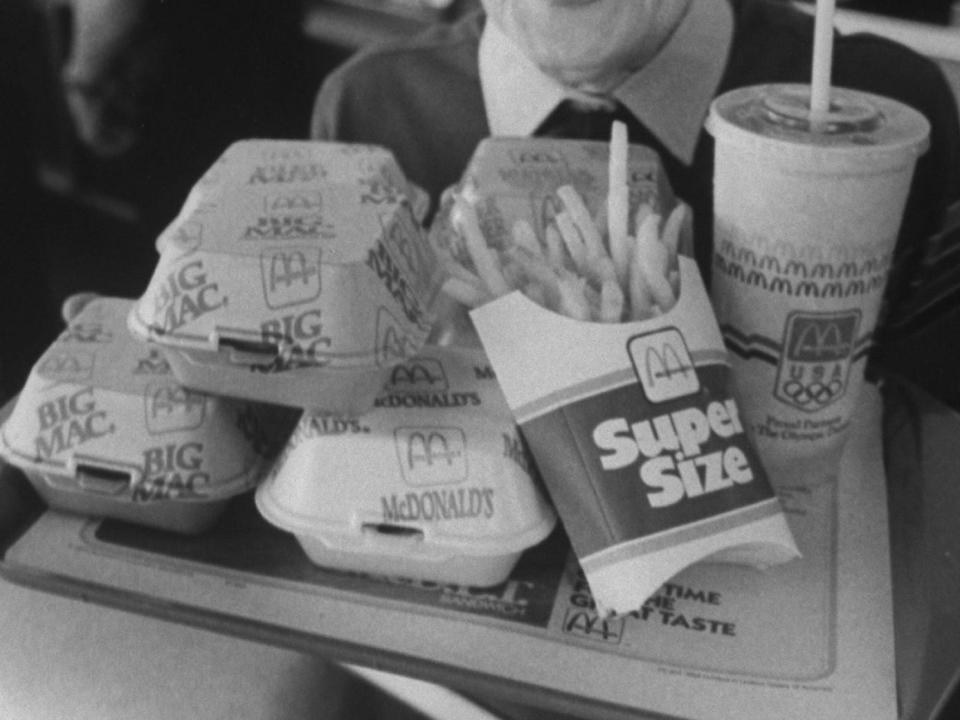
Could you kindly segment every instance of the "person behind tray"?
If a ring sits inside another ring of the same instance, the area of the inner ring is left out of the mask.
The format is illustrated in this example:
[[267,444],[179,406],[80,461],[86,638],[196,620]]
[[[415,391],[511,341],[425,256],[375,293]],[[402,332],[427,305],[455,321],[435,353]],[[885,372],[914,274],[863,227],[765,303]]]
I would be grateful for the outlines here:
[[[733,88],[771,82],[810,82],[814,18],[781,0],[481,0],[482,7],[451,25],[436,25],[417,37],[361,53],[327,77],[315,99],[310,131],[313,138],[381,144],[392,150],[410,179],[428,191],[435,205],[441,191],[458,180],[478,142],[488,136],[541,136],[606,139],[614,117],[627,122],[630,142],[647,145],[658,151],[675,193],[693,208],[697,261],[708,282],[712,246],[713,140],[703,127],[712,98]],[[924,279],[920,270],[950,205],[960,202],[960,132],[956,100],[936,63],[892,41],[863,33],[835,37],[833,84],[889,96],[919,109],[932,122],[931,147],[918,163],[902,226],[893,275],[888,286],[888,303],[893,309],[909,307],[909,295]]]

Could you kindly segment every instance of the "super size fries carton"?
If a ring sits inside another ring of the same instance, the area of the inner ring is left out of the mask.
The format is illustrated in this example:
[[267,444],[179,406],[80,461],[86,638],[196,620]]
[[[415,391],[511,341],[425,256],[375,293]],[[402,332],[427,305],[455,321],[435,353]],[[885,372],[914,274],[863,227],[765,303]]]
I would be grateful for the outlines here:
[[297,141],[247,141],[231,147],[194,188],[179,215],[156,242],[161,255],[154,276],[130,315],[129,326],[135,335],[162,348],[183,385],[211,393],[231,395],[341,415],[355,415],[368,409],[391,367],[416,354],[432,326],[432,302],[437,290],[437,263],[417,218],[411,189],[388,151],[371,146]]
[[[565,308],[590,310],[591,280],[582,279],[569,286],[584,292],[585,302],[570,304],[561,292],[558,305],[542,287],[530,292],[529,280],[555,281],[541,269],[527,270],[529,255],[544,259],[561,283],[591,265],[578,261],[575,250],[551,259],[548,244],[530,245],[523,267],[514,268],[515,251],[499,249],[500,274],[514,289],[471,310],[471,317],[508,402],[530,448],[602,613],[633,611],[679,570],[706,558],[742,561],[765,567],[799,556],[783,511],[743,427],[732,387],[724,344],[695,261],[682,255],[674,259],[673,298],[640,314],[618,313],[601,322],[596,314],[568,317]],[[607,144],[534,139],[530,140],[492,140],[478,150],[460,186],[452,192],[455,216],[457,203],[475,207],[481,228],[493,219],[511,217],[545,227],[555,207],[549,196],[565,184],[576,187],[588,211],[596,217],[607,195]],[[629,214],[644,201],[663,214],[673,202],[657,158],[645,148],[630,148]],[[459,227],[454,217],[447,238],[450,255],[456,258],[466,226]],[[532,156],[541,164],[535,173],[524,169]],[[495,232],[491,248],[512,240]]]
[[134,340],[124,322],[133,302],[116,298],[98,298],[88,304],[37,362],[9,418],[0,429],[0,452],[9,463],[21,467],[38,492],[52,507],[89,515],[111,517],[188,534],[202,531],[217,519],[230,498],[253,488],[266,469],[267,438],[256,408],[245,402],[191,392],[176,381],[160,351]]
[[555,526],[556,516],[531,474],[531,464],[506,403],[482,349],[426,346],[418,357],[395,367],[371,411],[349,421],[305,413],[272,472],[256,494],[257,506],[268,521],[295,535],[309,558],[319,565],[382,575],[395,575],[474,586],[490,586],[505,580],[523,551],[544,539]]

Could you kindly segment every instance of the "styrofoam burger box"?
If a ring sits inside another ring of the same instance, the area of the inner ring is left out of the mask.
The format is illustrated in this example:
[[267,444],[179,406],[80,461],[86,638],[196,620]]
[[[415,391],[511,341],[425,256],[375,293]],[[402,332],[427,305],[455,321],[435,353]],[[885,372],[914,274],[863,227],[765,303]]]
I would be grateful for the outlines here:
[[179,532],[198,533],[216,520],[231,497],[254,488],[267,467],[261,450],[266,444],[257,409],[249,403],[192,392],[178,384],[160,351],[139,342],[128,333],[125,320],[133,301],[114,298],[98,298],[89,303],[35,364],[8,420],[0,429],[0,452],[10,463],[22,468],[34,487],[50,506],[83,514],[111,517]]
[[138,337],[162,346],[178,379],[190,388],[344,415],[355,415],[369,408],[391,367],[417,354],[432,326],[432,304],[439,287],[438,264],[415,215],[403,176],[389,152],[372,146],[298,141],[248,141],[231,147],[192,192],[179,216],[164,232],[158,244],[161,256],[149,285],[129,316],[129,327]]
[[345,420],[305,413],[286,448],[256,495],[257,506],[269,522],[295,535],[308,556],[318,565],[377,574],[395,575],[467,585],[488,586],[504,581],[524,550],[543,540],[554,528],[557,517],[532,476],[528,456],[483,351],[478,349],[426,346],[419,356],[394,368],[372,411],[355,419]]

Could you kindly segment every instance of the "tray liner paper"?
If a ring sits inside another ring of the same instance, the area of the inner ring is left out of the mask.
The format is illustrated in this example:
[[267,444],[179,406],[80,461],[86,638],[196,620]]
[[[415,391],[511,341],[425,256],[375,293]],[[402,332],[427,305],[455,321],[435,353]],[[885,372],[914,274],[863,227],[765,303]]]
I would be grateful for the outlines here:
[[709,557],[735,559],[760,566],[782,563],[799,555],[779,502],[739,420],[723,344],[701,279],[692,260],[680,257],[682,295],[673,310],[652,320],[618,324],[583,323],[552,313],[515,292],[470,312],[509,404],[538,465],[602,613],[625,613],[636,609],[666,581],[683,568]]

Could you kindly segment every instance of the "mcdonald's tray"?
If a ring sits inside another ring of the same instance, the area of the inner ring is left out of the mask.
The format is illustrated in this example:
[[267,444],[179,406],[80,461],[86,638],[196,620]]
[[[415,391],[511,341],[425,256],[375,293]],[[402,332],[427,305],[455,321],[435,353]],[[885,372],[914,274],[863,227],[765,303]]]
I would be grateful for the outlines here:
[[838,483],[782,495],[804,558],[767,571],[703,562],[670,579],[637,613],[605,620],[595,614],[589,589],[561,529],[523,554],[505,583],[486,589],[322,569],[309,561],[294,537],[262,520],[248,496],[236,497],[212,529],[194,537],[137,528],[118,520],[95,521],[51,511],[19,523],[8,519],[1,573],[10,580],[139,612],[438,682],[502,707],[516,706],[592,718],[662,717],[895,718],[931,720],[957,676],[960,570],[949,560],[960,555],[960,541],[950,529],[960,509],[954,447],[960,435],[959,418],[915,392],[893,389],[885,419],[893,524],[888,526],[880,440],[881,404],[875,388],[869,392]]

